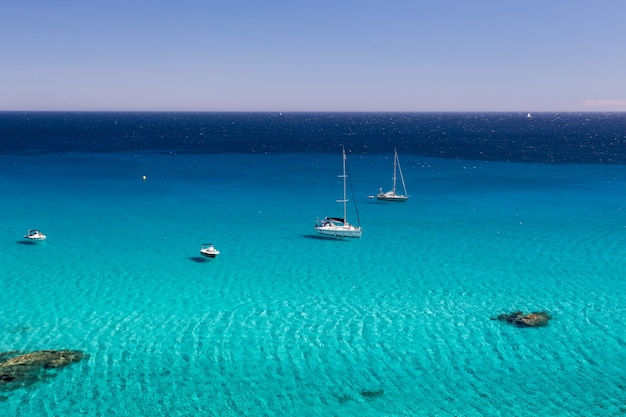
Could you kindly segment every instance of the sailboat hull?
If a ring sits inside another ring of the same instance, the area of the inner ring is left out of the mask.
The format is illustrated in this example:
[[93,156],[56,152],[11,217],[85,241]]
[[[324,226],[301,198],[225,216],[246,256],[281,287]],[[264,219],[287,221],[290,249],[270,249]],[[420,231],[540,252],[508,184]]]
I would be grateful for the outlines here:
[[407,201],[409,197],[408,196],[385,193],[383,194],[378,194],[376,197],[377,199],[382,201],[399,202],[405,202]]
[[362,233],[361,229],[353,226],[316,226],[316,231],[320,234],[327,236],[333,237],[352,238],[360,238]]

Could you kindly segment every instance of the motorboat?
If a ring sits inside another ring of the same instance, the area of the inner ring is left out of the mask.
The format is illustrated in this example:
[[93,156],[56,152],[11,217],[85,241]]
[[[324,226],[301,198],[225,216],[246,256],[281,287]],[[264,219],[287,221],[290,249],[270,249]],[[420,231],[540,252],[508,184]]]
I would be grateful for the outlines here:
[[213,244],[209,243],[203,243],[200,251],[201,255],[202,255],[209,258],[214,258],[221,253],[220,252],[215,248]]
[[29,229],[27,233],[24,237],[25,239],[37,241],[41,241],[46,239],[46,237],[41,231],[34,229]]

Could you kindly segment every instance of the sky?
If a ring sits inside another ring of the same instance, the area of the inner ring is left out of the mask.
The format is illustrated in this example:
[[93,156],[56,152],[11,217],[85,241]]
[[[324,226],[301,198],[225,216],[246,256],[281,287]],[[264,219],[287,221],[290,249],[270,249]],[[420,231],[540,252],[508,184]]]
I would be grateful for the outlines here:
[[626,0],[473,0],[321,0],[311,1],[289,0],[123,0],[94,1],[90,0],[27,0],[3,2],[0,6],[0,111],[377,111],[402,112],[477,111],[626,111]]

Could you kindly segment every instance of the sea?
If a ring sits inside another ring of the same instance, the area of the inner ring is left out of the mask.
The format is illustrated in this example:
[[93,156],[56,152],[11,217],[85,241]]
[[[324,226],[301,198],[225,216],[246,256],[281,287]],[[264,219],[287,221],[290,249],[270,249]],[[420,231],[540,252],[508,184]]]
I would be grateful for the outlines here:
[[[0,414],[7,416],[362,416],[626,416],[626,113],[178,113],[0,112],[0,360],[42,350],[78,350],[86,356],[80,361],[61,368],[39,369],[23,384],[0,375]],[[346,149],[348,221],[362,226],[361,239],[333,239],[316,234],[315,220],[343,215],[342,147]],[[406,203],[381,202],[371,197],[392,187],[394,148],[398,153],[409,199]],[[550,318],[546,326],[521,328],[496,318],[515,312],[543,312]],[[213,243],[220,253],[214,260],[200,256],[202,243]],[[48,238],[40,243],[23,239],[29,229],[40,229]]]

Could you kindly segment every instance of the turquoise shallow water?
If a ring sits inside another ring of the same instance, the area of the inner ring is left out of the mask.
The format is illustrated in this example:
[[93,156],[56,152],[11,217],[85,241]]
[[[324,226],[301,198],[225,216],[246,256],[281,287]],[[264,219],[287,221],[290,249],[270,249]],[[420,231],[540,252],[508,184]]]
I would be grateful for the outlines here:
[[[364,234],[359,240],[320,240],[312,229],[317,216],[340,215],[340,153],[268,155],[61,154],[0,157],[1,237],[0,350],[79,349],[90,357],[59,371],[56,377],[15,391],[0,391],[0,407],[8,415],[297,416],[478,416],[623,415],[626,411],[626,344],[624,262],[626,255],[626,166],[520,164],[449,160],[400,155],[412,200],[405,204],[380,203],[366,197],[390,186],[391,160],[380,156],[348,156]],[[546,328],[518,329],[489,318],[516,310],[547,310],[554,318]],[[24,245],[22,237],[29,227],[41,228],[49,238],[37,245]],[[211,240],[222,253],[216,260],[199,258],[200,244]]]

